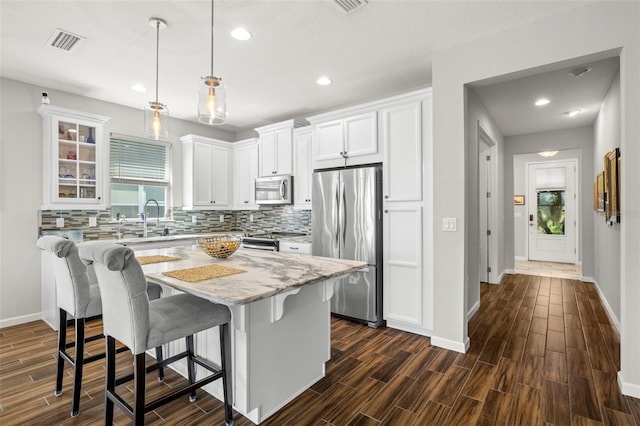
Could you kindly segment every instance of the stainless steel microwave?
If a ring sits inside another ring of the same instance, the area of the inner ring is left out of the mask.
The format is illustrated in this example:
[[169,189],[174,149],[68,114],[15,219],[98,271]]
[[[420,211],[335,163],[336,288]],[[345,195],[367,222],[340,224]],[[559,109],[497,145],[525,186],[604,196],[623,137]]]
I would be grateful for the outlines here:
[[280,175],[282,176],[277,176],[257,178],[255,186],[255,198],[257,204],[276,205],[292,203],[292,183],[293,179],[291,175]]

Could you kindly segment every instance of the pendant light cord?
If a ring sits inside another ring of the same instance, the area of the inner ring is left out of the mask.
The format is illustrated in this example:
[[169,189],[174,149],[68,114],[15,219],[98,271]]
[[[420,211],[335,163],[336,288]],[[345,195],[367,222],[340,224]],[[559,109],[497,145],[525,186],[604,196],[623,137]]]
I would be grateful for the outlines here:
[[214,42],[214,0],[212,0],[211,3],[211,59],[210,63],[211,67],[211,71],[210,75],[213,76],[213,62]]
[[160,23],[159,19],[156,23],[156,30],[157,34],[156,41],[156,90],[156,97],[155,101],[157,105],[158,102],[158,86],[159,64],[159,35]]

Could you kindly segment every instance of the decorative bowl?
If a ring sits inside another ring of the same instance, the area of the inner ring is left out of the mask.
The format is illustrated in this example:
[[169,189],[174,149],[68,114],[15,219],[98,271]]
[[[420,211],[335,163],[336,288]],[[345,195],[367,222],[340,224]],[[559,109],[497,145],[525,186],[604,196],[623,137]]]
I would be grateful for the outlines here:
[[241,237],[229,235],[219,235],[221,236],[216,236],[199,239],[198,244],[205,253],[214,258],[226,258],[233,254],[240,246],[242,241]]

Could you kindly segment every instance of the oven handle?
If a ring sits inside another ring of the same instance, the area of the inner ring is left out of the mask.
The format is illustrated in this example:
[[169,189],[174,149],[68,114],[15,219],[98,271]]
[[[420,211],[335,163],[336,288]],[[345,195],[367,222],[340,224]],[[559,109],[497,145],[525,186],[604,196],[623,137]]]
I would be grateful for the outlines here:
[[265,245],[248,244],[244,242],[243,241],[242,245],[244,248],[253,249],[263,250],[272,251],[277,251],[277,246]]

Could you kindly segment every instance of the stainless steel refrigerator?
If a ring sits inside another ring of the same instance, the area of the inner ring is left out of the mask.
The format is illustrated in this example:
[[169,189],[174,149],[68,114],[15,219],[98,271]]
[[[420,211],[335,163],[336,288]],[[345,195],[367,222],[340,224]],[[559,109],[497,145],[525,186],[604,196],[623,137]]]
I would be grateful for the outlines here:
[[313,174],[312,197],[312,255],[363,261],[367,263],[367,267],[342,278],[336,283],[334,295],[331,301],[331,309],[332,313],[366,323],[370,326],[377,327],[383,324],[382,313],[382,236],[381,206],[382,170],[380,165],[372,166],[321,171],[317,171]]

